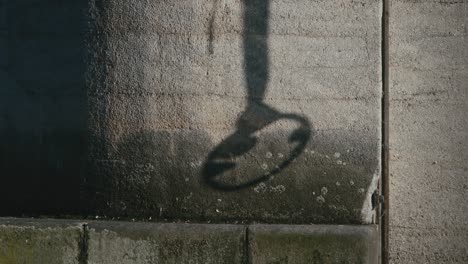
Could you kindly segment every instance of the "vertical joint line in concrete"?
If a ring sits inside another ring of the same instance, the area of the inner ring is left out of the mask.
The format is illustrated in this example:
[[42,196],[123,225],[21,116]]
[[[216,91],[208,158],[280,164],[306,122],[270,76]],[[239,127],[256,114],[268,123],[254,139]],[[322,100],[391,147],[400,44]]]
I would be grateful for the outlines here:
[[382,41],[381,45],[382,67],[382,124],[381,163],[381,173],[382,177],[380,186],[381,190],[381,194],[384,197],[383,202],[380,207],[379,221],[381,230],[381,260],[382,264],[386,264],[389,262],[388,249],[389,213],[389,4],[390,4],[389,0],[382,0],[383,2],[381,28],[382,26]]
[[80,236],[80,240],[78,241],[79,245],[79,249],[78,262],[80,264],[88,264],[88,253],[89,233],[88,226],[87,224],[83,224],[82,227],[82,231]]
[[245,233],[243,246],[244,252],[243,261],[241,261],[245,264],[249,264],[252,263],[250,248],[249,227],[247,224],[245,227]]

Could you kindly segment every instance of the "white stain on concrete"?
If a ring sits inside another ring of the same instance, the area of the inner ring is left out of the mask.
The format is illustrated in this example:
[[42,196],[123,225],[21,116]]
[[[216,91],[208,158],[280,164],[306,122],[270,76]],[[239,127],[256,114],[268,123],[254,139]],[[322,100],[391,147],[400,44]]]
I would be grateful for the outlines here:
[[318,203],[324,203],[325,202],[325,198],[321,195],[317,197],[316,200]]
[[258,193],[263,192],[265,192],[267,188],[265,183],[261,183],[257,185],[254,189],[254,191]]
[[271,187],[271,191],[277,193],[283,193],[286,189],[287,188],[283,185],[279,185],[275,187]]
[[322,187],[321,190],[321,194],[325,196],[328,192],[328,189],[326,187]]

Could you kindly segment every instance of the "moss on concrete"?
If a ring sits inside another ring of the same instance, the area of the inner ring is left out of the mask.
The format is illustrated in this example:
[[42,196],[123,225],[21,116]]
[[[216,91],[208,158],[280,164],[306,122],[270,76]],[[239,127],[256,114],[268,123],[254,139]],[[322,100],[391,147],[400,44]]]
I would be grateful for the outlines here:
[[21,220],[17,222],[13,221],[7,222],[2,220],[0,223],[0,264],[16,264],[20,263],[31,264],[42,264],[46,263],[51,264],[79,264],[78,257],[79,253],[78,242],[80,238],[81,230],[78,225],[65,227],[53,225],[44,225],[44,222],[38,226],[33,223],[27,225]]
[[129,222],[111,223],[90,223],[89,228],[89,256],[88,263],[110,264],[117,263],[127,264],[134,263],[206,263],[227,263],[241,263],[245,256],[245,230],[244,226],[224,225],[165,224],[127,223]]
[[270,263],[285,264],[289,263],[326,264],[342,263],[365,264],[374,264],[376,260],[378,245],[378,239],[377,230],[375,226],[279,226],[252,226],[250,234],[250,242],[252,263]]

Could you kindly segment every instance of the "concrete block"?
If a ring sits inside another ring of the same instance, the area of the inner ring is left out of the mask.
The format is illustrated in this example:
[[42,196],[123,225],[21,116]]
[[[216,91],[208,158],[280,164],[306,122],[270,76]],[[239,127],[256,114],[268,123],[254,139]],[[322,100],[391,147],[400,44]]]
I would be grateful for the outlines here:
[[378,251],[379,247],[378,230],[377,226],[323,226],[319,225],[303,226],[267,225],[254,225],[249,227],[249,250],[251,263],[315,263],[319,264],[338,263],[366,263],[371,264],[378,263]]
[[0,221],[0,263],[5,264],[14,264],[18,263],[31,264],[42,264],[46,263],[55,264],[79,264],[82,257],[80,249],[82,238],[82,224],[78,222],[55,220],[35,220],[7,218],[2,218]]
[[89,264],[98,264],[116,263],[123,264],[140,263],[178,263],[243,263],[245,256],[245,230],[244,226],[222,225],[173,224],[155,224],[115,222],[94,222],[89,224],[88,259]]

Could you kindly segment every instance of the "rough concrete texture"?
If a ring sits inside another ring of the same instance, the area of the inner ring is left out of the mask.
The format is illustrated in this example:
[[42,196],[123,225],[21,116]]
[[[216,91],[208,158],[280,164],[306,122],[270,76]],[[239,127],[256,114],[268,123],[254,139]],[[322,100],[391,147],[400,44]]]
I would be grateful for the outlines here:
[[468,113],[468,1],[400,1],[390,1],[390,164],[390,263],[468,263],[468,172]]
[[260,263],[272,263],[285,264],[289,263],[302,264],[329,264],[334,263],[373,264],[378,263],[379,236],[377,226],[334,226],[312,225],[305,226],[283,225],[254,225],[249,228],[249,248],[251,263],[255,264]]
[[370,198],[376,187],[380,164],[381,76],[380,41],[381,1],[332,0],[328,1],[295,0],[247,1],[232,0],[158,1],[116,1],[90,2],[87,47],[87,78],[89,145],[89,169],[86,180],[89,202],[93,212],[104,216],[141,217],[222,221],[247,220],[290,223],[371,223],[373,215]]
[[112,264],[117,263],[121,264],[166,263],[170,264],[189,263],[212,264],[231,263],[243,263],[246,256],[246,227],[239,225],[221,225],[173,224],[152,224],[124,222],[117,223],[102,222],[104,223],[89,223],[88,254],[87,264]]
[[0,263],[3,264],[67,264],[81,264],[80,248],[82,237],[82,226],[79,222],[52,220],[36,220],[5,218],[0,218]]
[[110,1],[78,0],[74,1],[2,0],[0,11],[7,14],[0,19],[0,54],[0,84],[0,167],[4,182],[0,186],[1,215],[40,214],[45,215],[84,214],[139,218],[226,221],[240,220],[290,223],[371,223],[373,215],[370,198],[376,187],[380,165],[380,34],[381,0],[348,0],[316,1],[252,0]]

